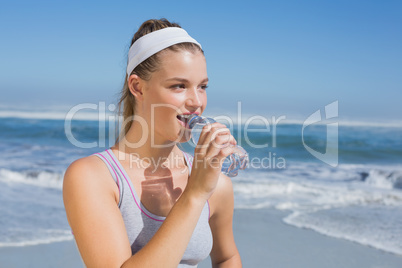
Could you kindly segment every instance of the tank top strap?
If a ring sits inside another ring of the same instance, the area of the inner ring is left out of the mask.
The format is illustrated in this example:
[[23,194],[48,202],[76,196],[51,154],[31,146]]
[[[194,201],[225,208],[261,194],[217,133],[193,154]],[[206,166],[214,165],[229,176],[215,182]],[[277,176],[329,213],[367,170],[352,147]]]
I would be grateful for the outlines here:
[[184,158],[186,162],[189,169],[189,173],[191,173],[193,161],[193,156],[188,153],[187,153],[183,151]]
[[121,205],[124,187],[124,185],[122,179],[123,175],[122,175],[120,170],[116,165],[116,164],[113,160],[111,155],[110,154],[109,149],[98,153],[92,154],[100,158],[105,164],[109,170],[110,173],[113,179],[117,185],[119,190],[119,201],[118,206],[120,207]]
[[[135,254],[140,250],[150,241],[163,223],[166,218],[153,214],[144,207],[136,193],[133,185],[128,175],[116,157],[111,149],[94,154],[102,160],[109,170],[112,177],[118,186],[120,195],[119,200],[119,207],[126,229],[129,242],[131,246],[132,254]],[[209,202],[207,201],[202,210],[196,226],[178,267],[197,267],[197,264],[207,257],[210,253],[213,245],[213,238],[209,223],[209,220],[211,215]],[[193,163],[193,156],[183,151],[183,156],[190,173]]]

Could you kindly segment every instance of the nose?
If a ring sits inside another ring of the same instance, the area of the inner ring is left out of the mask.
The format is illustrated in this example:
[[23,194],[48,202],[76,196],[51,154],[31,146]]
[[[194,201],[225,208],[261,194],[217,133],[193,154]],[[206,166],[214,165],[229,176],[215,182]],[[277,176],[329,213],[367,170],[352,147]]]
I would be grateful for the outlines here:
[[194,88],[190,90],[189,89],[186,101],[186,105],[193,108],[197,108],[196,109],[202,106],[201,95],[197,88]]

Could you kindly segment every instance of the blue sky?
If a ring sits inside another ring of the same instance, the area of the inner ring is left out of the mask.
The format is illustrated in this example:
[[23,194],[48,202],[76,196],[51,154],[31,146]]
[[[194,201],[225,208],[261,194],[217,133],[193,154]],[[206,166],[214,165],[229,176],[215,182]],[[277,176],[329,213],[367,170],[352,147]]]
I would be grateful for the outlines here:
[[339,114],[341,119],[386,121],[402,119],[402,5],[401,1],[351,1],[214,1],[63,1],[2,1],[0,5],[0,104],[21,108],[35,106],[74,105],[85,102],[115,102],[123,82],[128,48],[132,36],[141,23],[147,19],[165,17],[172,21],[177,22],[202,44],[206,55],[210,82],[207,111],[220,111],[237,112],[237,102],[242,101],[242,113],[293,117],[306,116],[334,101],[339,100]]

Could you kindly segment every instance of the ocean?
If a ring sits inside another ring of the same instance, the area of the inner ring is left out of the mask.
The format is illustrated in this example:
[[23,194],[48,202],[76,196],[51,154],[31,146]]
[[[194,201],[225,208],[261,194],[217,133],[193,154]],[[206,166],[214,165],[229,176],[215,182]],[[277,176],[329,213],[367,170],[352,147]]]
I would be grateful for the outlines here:
[[[328,132],[333,130],[322,124],[314,124],[304,128],[302,122],[287,124],[286,120],[276,125],[276,129],[268,128],[262,124],[235,124],[232,132],[240,145],[246,149],[250,157],[250,167],[232,179],[235,197],[235,209],[250,209],[273,208],[287,212],[284,222],[299,228],[308,228],[325,235],[349,240],[385,251],[402,255],[402,125],[339,124],[337,128],[337,138],[328,143]],[[0,195],[0,247],[25,246],[73,239],[65,214],[62,198],[62,183],[65,170],[74,160],[108,148],[113,144],[111,121],[98,121],[94,115],[73,118],[67,126],[63,114],[5,111],[0,113]],[[192,144],[184,144],[183,149],[192,153]],[[329,161],[325,161],[327,153],[333,155]],[[71,131],[66,132],[66,125]],[[317,158],[310,151],[315,151]]]

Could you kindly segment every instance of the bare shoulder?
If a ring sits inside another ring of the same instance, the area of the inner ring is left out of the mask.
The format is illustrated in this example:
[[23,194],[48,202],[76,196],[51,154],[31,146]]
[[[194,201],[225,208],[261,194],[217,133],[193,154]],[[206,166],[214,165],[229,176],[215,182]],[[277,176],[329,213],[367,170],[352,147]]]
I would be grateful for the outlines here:
[[87,175],[99,173],[100,169],[98,168],[103,169],[103,165],[102,161],[96,156],[92,155],[73,161],[67,169],[65,174],[69,179],[72,174],[83,173]]
[[221,172],[217,188],[217,189],[222,196],[223,194],[223,197],[232,197],[233,195],[233,189],[232,180],[227,176],[222,173]]
[[[66,171],[63,184],[63,197],[67,218],[74,235],[78,248],[87,267],[120,267],[122,263],[131,256],[131,250],[122,216],[117,205],[118,199],[118,188],[104,162],[96,156],[89,156],[75,161],[70,165]],[[116,251],[109,251],[111,247]]]
[[233,232],[233,223],[234,201],[233,187],[231,179],[225,175],[221,173],[217,187],[210,200],[211,210],[211,215],[209,223],[212,231],[214,244],[210,255],[213,268],[214,267],[241,267],[241,259],[235,243]]
[[68,195],[75,193],[81,189],[91,189],[91,192],[104,192],[102,193],[108,192],[115,195],[116,190],[118,194],[118,192],[115,188],[117,187],[113,180],[109,171],[103,161],[96,156],[92,155],[77,160],[70,164],[65,173],[63,183],[63,194],[65,199],[67,194]]
[[233,204],[234,200],[233,191],[233,187],[231,179],[227,176],[222,173],[221,172],[217,186],[214,192],[209,201],[211,208],[211,216],[212,216],[217,213],[218,213],[233,211]]

